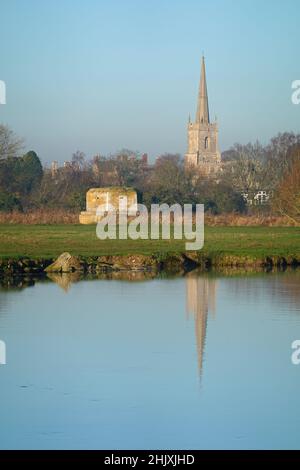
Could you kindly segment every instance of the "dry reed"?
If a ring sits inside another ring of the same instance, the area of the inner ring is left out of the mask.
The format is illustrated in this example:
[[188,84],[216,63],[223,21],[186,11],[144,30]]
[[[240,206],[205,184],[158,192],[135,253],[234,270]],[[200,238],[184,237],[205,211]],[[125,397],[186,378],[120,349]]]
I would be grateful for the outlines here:
[[[8,212],[0,212],[0,223],[5,224],[70,224],[79,223],[79,212],[69,211],[62,209],[37,209],[23,213],[18,211]],[[295,226],[298,225],[290,219],[281,216],[263,215],[244,215],[233,213],[217,215],[205,214],[205,223],[209,226]]]

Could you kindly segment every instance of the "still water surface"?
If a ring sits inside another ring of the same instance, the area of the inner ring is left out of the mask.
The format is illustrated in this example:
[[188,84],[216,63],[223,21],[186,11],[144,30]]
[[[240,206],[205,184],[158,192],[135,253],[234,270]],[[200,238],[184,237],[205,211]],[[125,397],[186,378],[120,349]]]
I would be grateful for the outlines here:
[[151,449],[203,449],[300,448],[300,367],[291,363],[291,341],[300,338],[300,272],[240,276],[222,276],[191,273],[184,277],[169,279],[157,279],[140,282],[113,280],[91,280],[70,284],[66,282],[38,282],[34,286],[18,290],[0,290],[0,339],[6,342],[7,364],[0,366],[0,449],[60,448]]

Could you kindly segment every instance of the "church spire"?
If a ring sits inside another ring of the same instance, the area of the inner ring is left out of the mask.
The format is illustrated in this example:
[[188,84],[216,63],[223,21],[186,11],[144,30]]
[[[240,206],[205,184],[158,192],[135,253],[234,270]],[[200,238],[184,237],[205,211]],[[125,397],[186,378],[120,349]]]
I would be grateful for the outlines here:
[[208,100],[206,80],[205,63],[204,56],[202,56],[201,73],[200,84],[199,88],[198,101],[196,118],[196,122],[201,123],[207,124],[210,123],[209,114]]

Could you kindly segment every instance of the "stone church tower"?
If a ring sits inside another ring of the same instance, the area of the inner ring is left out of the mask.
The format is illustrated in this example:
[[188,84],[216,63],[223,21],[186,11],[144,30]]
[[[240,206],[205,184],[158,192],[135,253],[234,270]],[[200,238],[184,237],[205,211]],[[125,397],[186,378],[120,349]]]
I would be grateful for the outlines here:
[[218,127],[217,122],[210,123],[207,88],[206,82],[205,61],[202,56],[201,74],[198,98],[196,118],[195,122],[191,122],[189,118],[188,127],[188,150],[185,156],[185,163],[186,167],[196,167],[199,171],[205,175],[214,175],[220,170],[221,164],[221,156],[218,147]]

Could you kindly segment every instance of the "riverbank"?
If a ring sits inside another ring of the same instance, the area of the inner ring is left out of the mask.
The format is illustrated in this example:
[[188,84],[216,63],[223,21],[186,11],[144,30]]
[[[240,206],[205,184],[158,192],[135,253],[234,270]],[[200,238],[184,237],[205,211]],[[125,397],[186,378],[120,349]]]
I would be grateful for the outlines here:
[[116,271],[121,270],[179,270],[188,271],[195,268],[250,266],[257,267],[290,266],[300,265],[300,227],[205,227],[205,247],[197,252],[186,251],[184,240],[100,240],[96,237],[95,226],[85,226],[77,224],[69,225],[13,225],[1,224],[0,229],[0,273],[16,273],[43,272],[62,252],[68,252],[79,258],[83,271],[92,272],[112,270]]

